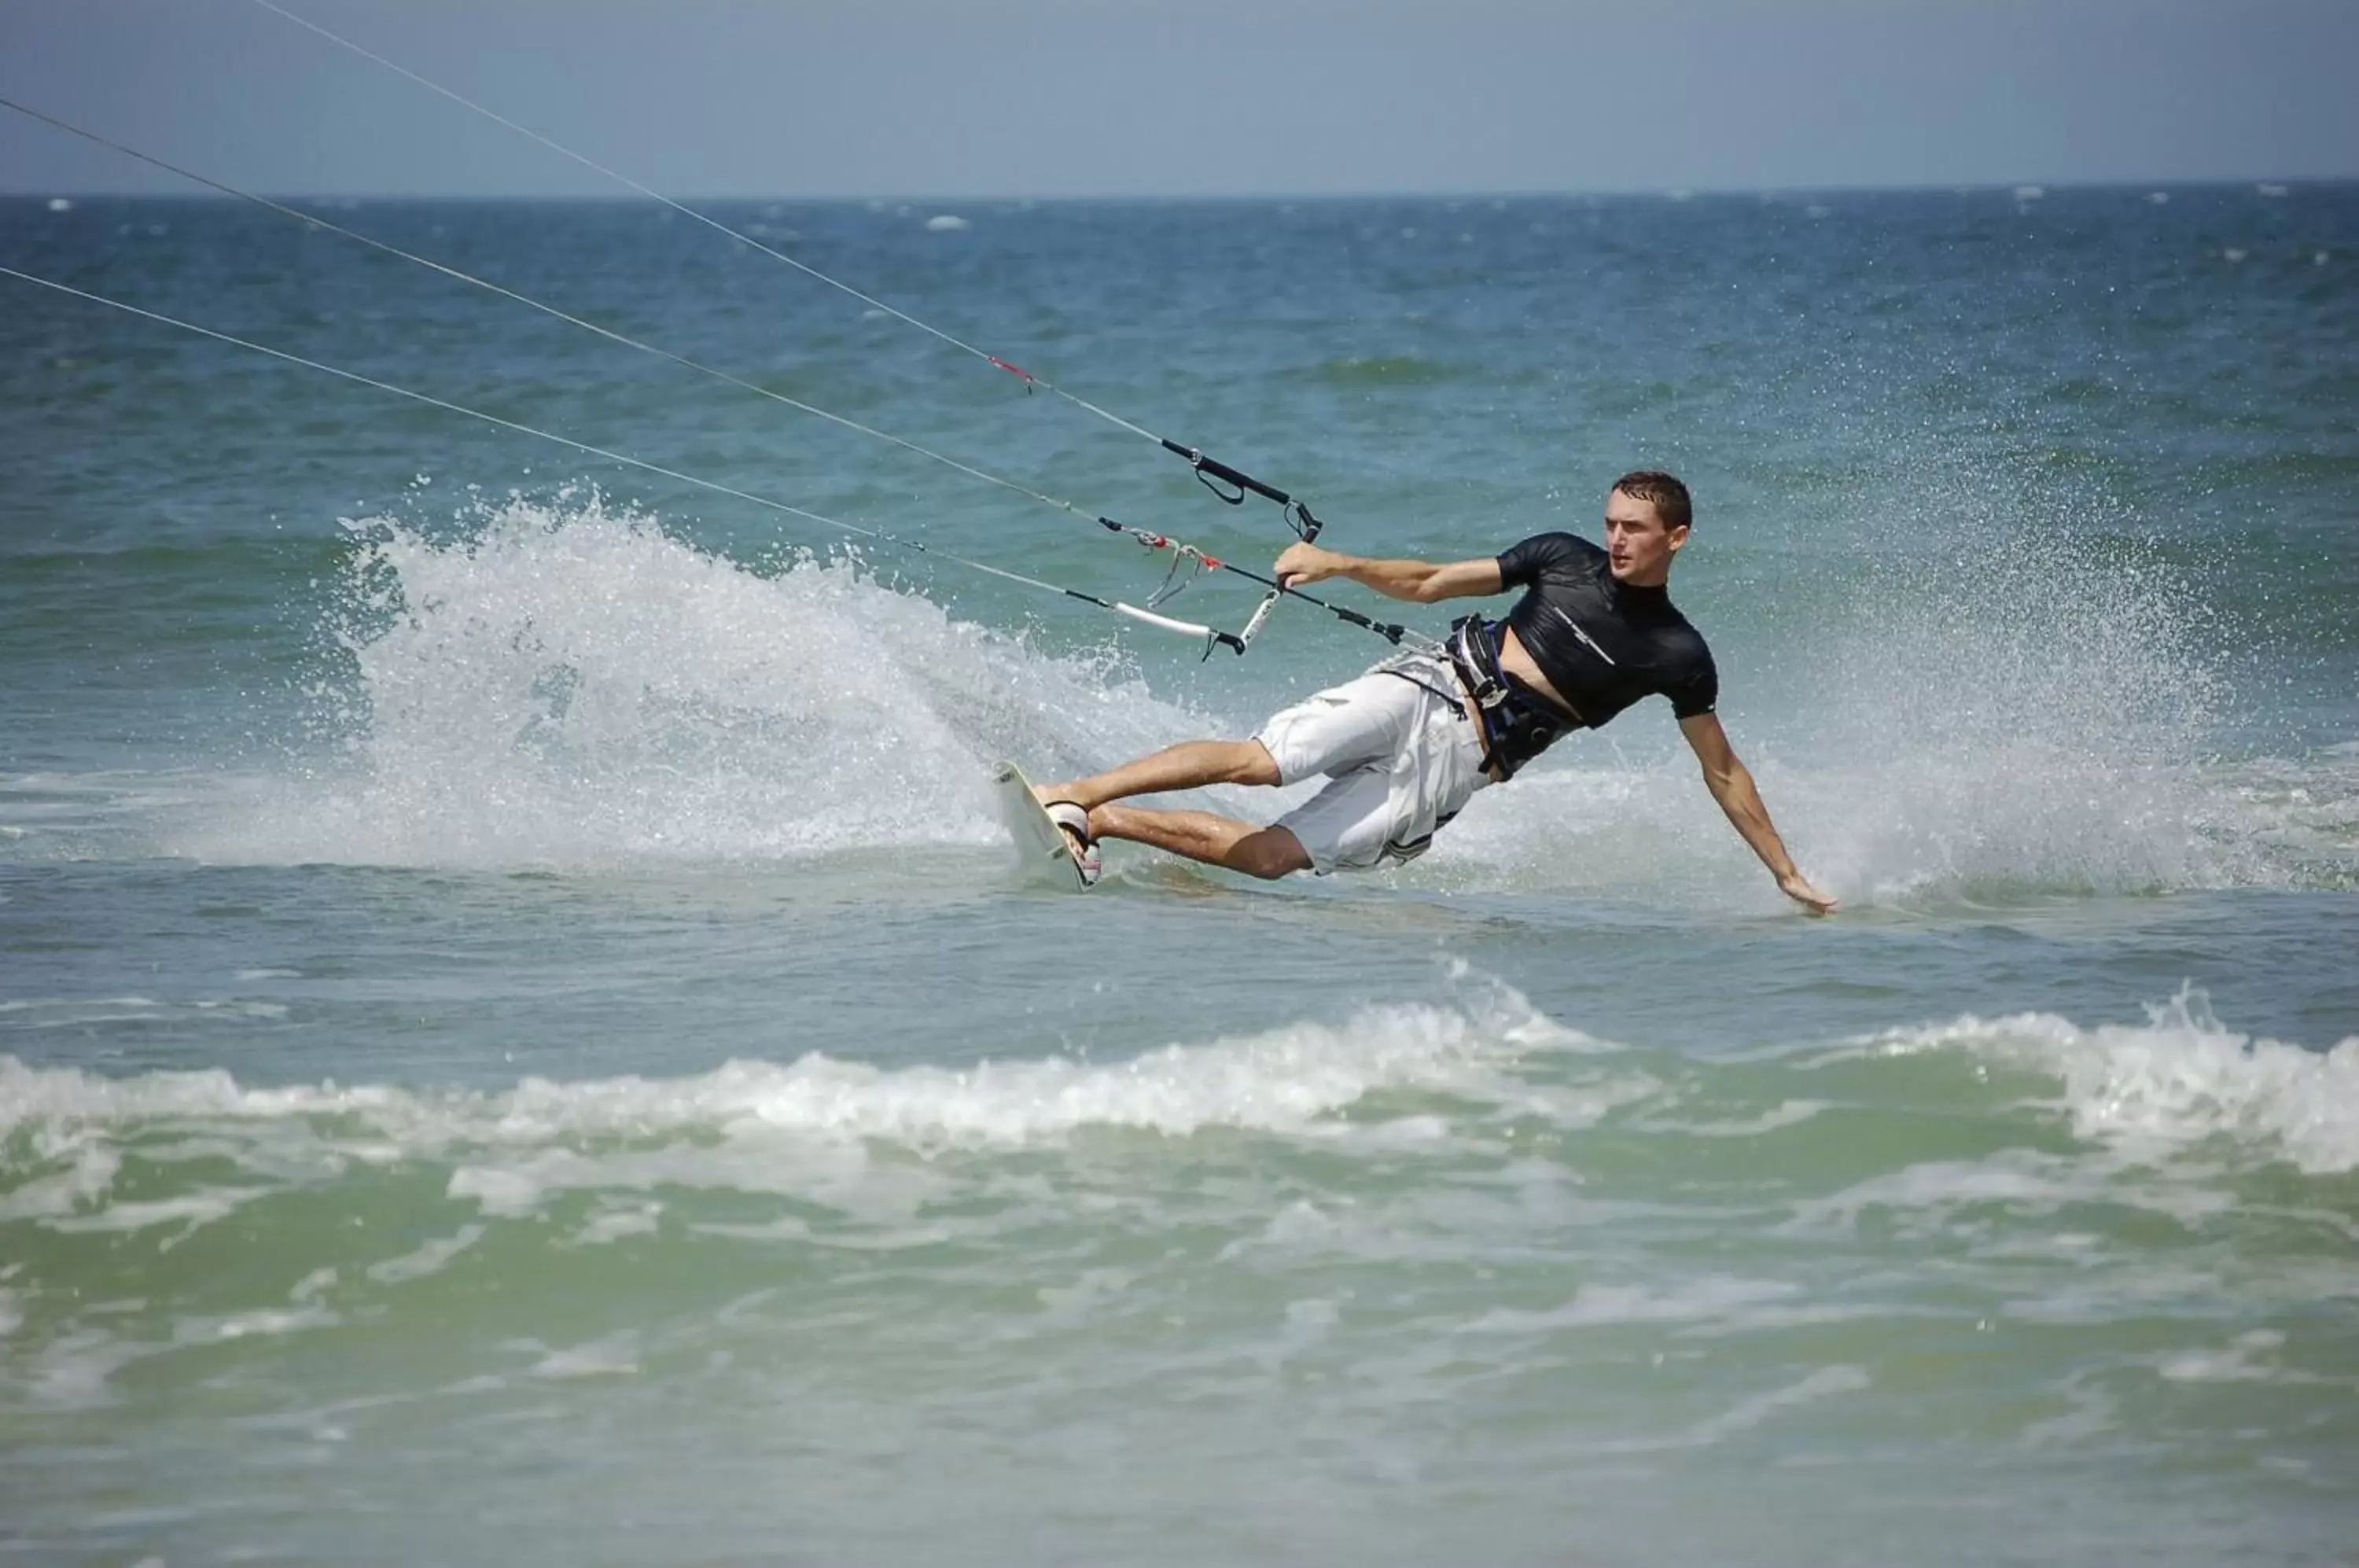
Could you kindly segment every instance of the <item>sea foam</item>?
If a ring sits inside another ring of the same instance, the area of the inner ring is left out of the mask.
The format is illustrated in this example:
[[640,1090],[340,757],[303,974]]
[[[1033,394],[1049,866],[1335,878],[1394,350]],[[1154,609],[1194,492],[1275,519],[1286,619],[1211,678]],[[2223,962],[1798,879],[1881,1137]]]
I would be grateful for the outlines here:
[[[151,1073],[122,1079],[0,1056],[0,1139],[47,1155],[155,1128],[306,1127],[372,1161],[471,1149],[767,1132],[837,1142],[873,1139],[920,1151],[955,1148],[1018,1148],[1059,1143],[1087,1128],[1128,1129],[1181,1138],[1212,1127],[1296,1134],[1378,1090],[1480,1085],[1493,1064],[1530,1050],[1580,1048],[1588,1038],[1547,1020],[1506,989],[1476,1010],[1409,1004],[1366,1008],[1340,1022],[1300,1021],[1243,1036],[1169,1045],[1114,1064],[1047,1057],[987,1062],[973,1068],[881,1067],[812,1053],[789,1063],[736,1060],[709,1073],[669,1079],[628,1076],[561,1082],[529,1077],[498,1093],[331,1083],[246,1086],[223,1070]],[[27,1214],[71,1207],[109,1186],[118,1168],[112,1157],[87,1153],[67,1171],[16,1191]]]
[[591,866],[654,860],[745,860],[867,847],[992,843],[997,835],[984,781],[991,758],[1020,755],[1038,771],[1094,767],[1204,727],[1120,670],[1111,655],[1053,657],[883,583],[855,557],[804,558],[766,574],[678,540],[644,517],[591,499],[549,507],[517,500],[453,540],[385,518],[351,525],[356,542],[332,626],[351,674],[321,684],[320,725],[331,753],[258,781],[171,838],[173,851],[216,862]]
[[2083,1027],[2050,1013],[2026,1013],[1988,1020],[1967,1017],[1944,1025],[1897,1031],[1879,1038],[1878,1048],[1897,1052],[1961,1050],[2053,1075],[2061,1080],[2060,1105],[2077,1134],[2136,1159],[2163,1159],[2216,1139],[2266,1160],[2283,1160],[2313,1175],[2359,1170],[2359,1036],[2321,1051],[2234,1031],[2217,1020],[2201,993],[2190,989],[2150,1009],[2147,1024]]

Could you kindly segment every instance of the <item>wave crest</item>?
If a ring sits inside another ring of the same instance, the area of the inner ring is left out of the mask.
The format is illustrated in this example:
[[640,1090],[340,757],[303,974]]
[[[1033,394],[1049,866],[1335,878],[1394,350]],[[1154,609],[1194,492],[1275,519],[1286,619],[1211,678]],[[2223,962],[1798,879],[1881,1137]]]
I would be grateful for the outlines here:
[[2322,1051],[2236,1032],[2219,1023],[2202,992],[2189,987],[2169,1002],[2150,1007],[2147,1024],[2083,1028],[2053,1014],[2024,1013],[1990,1021],[1968,1017],[1941,1026],[1897,1031],[1877,1038],[1877,1048],[1896,1053],[1960,1049],[2061,1078],[2061,1102],[2077,1135],[2140,1159],[2161,1158],[2222,1138],[2270,1160],[2286,1159],[2309,1174],[2337,1174],[2359,1169],[2359,1036]]

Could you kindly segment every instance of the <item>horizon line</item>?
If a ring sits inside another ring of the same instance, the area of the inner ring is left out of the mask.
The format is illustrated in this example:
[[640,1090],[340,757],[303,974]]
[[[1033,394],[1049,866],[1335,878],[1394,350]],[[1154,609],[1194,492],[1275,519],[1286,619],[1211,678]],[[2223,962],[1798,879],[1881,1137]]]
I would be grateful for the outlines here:
[[[2359,185],[2359,173],[2338,175],[2254,175],[2232,177],[1935,181],[1915,184],[1875,182],[1744,186],[1635,185],[1615,187],[1386,190],[1320,190],[1295,191],[860,193],[729,192],[666,195],[684,202],[777,202],[878,207],[964,202],[1006,205],[1147,203],[1425,201],[1515,202],[1614,198],[1680,201],[1698,199],[1995,193],[2030,201],[2050,193],[2075,192],[2315,188]],[[257,191],[283,201],[516,201],[624,205],[658,200],[626,192],[598,194],[572,191]],[[243,198],[215,191],[87,191],[47,187],[0,189],[0,201],[236,201]]]

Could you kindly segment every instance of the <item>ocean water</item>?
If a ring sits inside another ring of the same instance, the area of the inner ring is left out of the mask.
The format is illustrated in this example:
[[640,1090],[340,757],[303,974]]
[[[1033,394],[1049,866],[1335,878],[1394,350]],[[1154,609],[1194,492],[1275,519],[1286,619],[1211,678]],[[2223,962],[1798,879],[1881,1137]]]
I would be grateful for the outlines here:
[[[1563,745],[1395,874],[1262,886],[1121,845],[1085,898],[1020,887],[989,812],[992,758],[1053,778],[1197,734],[1233,734],[1386,651],[1368,635],[1290,604],[1242,659],[1031,590],[0,278],[0,1556],[28,1563],[1435,1563],[1654,1564],[2349,1563],[2359,1512],[2359,189],[2240,188],[1270,203],[735,204],[720,214],[809,263],[1313,501],[1339,549],[1455,559],[1595,519],[1615,473],[1671,466],[1700,500],[1672,592],[1716,649],[1728,729],[1834,919],[1792,910],[1717,815],[1660,702]],[[1157,559],[1081,521],[266,212],[223,201],[0,201],[0,264],[1053,583],[1136,600],[1162,581]],[[1272,508],[1219,506],[1158,450],[651,203],[353,203],[320,214],[1064,498],[1258,564],[1288,539]],[[1256,593],[1208,577],[1169,607],[1234,627]]]

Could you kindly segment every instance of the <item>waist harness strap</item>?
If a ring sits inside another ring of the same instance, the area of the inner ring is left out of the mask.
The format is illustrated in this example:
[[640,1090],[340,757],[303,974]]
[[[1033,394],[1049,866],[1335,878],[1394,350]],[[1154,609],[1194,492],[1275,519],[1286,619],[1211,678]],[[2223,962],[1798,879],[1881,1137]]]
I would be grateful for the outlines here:
[[1567,730],[1579,726],[1580,721],[1523,685],[1502,669],[1498,661],[1498,642],[1490,626],[1477,615],[1454,622],[1446,648],[1451,661],[1473,699],[1480,718],[1485,766],[1504,782]]

